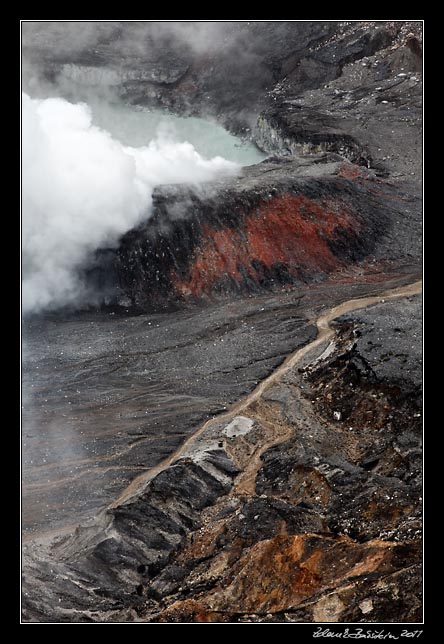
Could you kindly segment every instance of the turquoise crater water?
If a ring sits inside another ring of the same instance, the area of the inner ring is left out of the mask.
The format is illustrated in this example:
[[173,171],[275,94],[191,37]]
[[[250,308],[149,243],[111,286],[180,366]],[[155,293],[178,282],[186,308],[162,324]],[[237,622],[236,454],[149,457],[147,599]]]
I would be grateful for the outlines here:
[[110,103],[94,101],[89,103],[92,113],[93,124],[109,132],[115,138],[125,145],[139,147],[147,145],[159,136],[167,137],[178,142],[189,142],[204,158],[208,159],[219,156],[244,166],[252,165],[260,162],[268,156],[260,150],[252,142],[244,141],[228,132],[219,124],[210,120],[194,117],[180,117],[164,111]]

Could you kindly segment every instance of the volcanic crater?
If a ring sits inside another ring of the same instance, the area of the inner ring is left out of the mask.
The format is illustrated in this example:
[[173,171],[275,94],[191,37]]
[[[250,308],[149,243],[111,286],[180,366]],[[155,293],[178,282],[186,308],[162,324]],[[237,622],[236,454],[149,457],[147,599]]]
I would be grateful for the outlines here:
[[[167,109],[183,116],[211,116],[232,132],[253,142],[269,157],[230,176],[200,185],[159,185],[154,188],[150,216],[120,238],[117,247],[99,248],[83,276],[104,295],[100,304],[39,313],[23,319],[23,463],[22,508],[23,551],[22,614],[23,622],[264,623],[420,623],[422,619],[422,306],[421,302],[422,250],[422,23],[413,21],[256,21],[217,23],[96,23],[69,46],[74,23],[23,23],[23,53],[49,85],[56,83],[69,100],[105,90],[132,105]],[[33,74],[24,68],[24,83],[32,87]]]

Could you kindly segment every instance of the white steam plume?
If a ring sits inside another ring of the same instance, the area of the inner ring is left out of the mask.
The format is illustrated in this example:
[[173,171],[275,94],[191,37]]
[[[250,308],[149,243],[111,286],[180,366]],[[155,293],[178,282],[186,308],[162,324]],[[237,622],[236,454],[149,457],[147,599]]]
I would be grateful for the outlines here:
[[190,143],[174,141],[170,132],[159,131],[157,138],[144,147],[136,148],[124,146],[107,132],[92,125],[90,109],[84,104],[72,104],[61,98],[36,100],[23,93],[22,119],[22,311],[26,313],[78,302],[86,296],[78,277],[78,270],[91,252],[100,247],[115,245],[121,235],[150,214],[152,189],[162,183],[198,183],[212,180],[223,174],[233,174],[238,171],[239,165],[217,157],[206,161]]

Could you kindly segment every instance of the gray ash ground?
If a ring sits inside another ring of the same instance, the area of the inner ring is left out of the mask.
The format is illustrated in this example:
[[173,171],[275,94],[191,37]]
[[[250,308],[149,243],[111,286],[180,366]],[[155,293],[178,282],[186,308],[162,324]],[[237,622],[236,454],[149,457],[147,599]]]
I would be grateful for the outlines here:
[[109,503],[137,473],[152,466],[174,451],[192,430],[211,416],[220,412],[249,391],[281,362],[287,354],[314,337],[315,331],[300,306],[301,295],[296,292],[282,297],[259,298],[179,312],[148,315],[127,315],[116,312],[39,317],[24,323],[23,434],[23,528],[32,533],[72,525]]
[[367,366],[368,374],[377,381],[395,384],[399,380],[403,389],[412,393],[416,392],[416,400],[412,401],[420,407],[422,400],[422,380],[423,376],[422,363],[423,340],[422,333],[422,323],[423,307],[422,296],[415,296],[388,304],[381,303],[360,312],[349,318],[345,316],[338,319],[338,324],[352,322],[355,328],[356,342],[356,351]]

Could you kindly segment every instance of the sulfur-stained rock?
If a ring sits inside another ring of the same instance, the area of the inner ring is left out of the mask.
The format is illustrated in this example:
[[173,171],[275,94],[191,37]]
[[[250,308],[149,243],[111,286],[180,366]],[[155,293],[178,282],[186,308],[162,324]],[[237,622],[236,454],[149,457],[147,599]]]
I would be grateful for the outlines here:
[[[359,544],[345,537],[333,538],[307,534],[291,536],[287,535],[279,535],[270,540],[261,541],[246,551],[230,571],[221,589],[217,588],[201,599],[210,609],[220,612],[265,614],[290,610],[308,598],[353,580],[381,577],[398,569],[400,562],[399,558],[407,556],[414,562],[415,552],[411,550],[405,555],[405,546],[378,541]],[[419,553],[417,548],[416,559]]]

